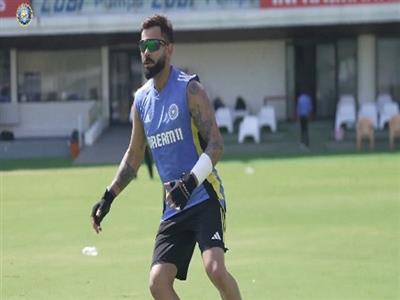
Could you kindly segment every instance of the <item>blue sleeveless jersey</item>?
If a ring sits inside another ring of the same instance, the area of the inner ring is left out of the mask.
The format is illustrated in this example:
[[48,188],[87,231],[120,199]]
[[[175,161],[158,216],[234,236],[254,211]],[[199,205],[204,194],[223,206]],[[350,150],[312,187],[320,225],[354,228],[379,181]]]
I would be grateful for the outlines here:
[[[198,80],[197,75],[189,75],[171,66],[171,71],[167,82],[164,88],[159,92],[155,89],[153,79],[148,80],[135,94],[135,105],[143,125],[145,134],[155,162],[158,172],[163,183],[180,178],[183,173],[189,173],[207,146],[202,138],[189,112],[187,96],[187,86],[190,80]],[[208,199],[212,199],[219,200],[222,207],[225,209],[225,203],[224,190],[220,179],[215,168],[212,172],[202,184],[194,190],[184,210],[183,211]],[[165,220],[181,212],[181,211],[167,207],[164,200],[164,207],[162,220]]]

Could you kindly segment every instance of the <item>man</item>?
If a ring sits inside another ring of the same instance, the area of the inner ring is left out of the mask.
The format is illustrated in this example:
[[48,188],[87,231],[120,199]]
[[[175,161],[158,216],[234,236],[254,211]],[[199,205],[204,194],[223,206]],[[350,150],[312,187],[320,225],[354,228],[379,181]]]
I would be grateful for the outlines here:
[[164,209],[155,244],[149,280],[150,291],[154,299],[180,299],[172,287],[175,279],[185,280],[196,241],[199,245],[205,269],[210,279],[220,293],[222,299],[241,299],[237,283],[227,270],[224,261],[225,246],[223,238],[224,230],[225,203],[222,183],[214,167],[222,155],[223,149],[223,140],[216,124],[215,117],[206,92],[195,76],[187,75],[170,65],[174,42],[172,25],[164,16],[156,15],[145,20],[142,25],[140,48],[145,77],[149,79],[135,94],[134,104],[132,108],[132,131],[130,143],[114,179],[99,202],[92,209],[92,226],[98,234],[101,230],[100,223],[109,210],[113,200],[128,184],[136,175],[144,154],[147,139],[161,179],[165,188],[165,196]]
[[309,147],[309,141],[308,122],[312,112],[312,104],[311,97],[307,94],[303,93],[298,97],[297,102],[297,114],[300,121],[301,137],[301,142],[302,146]]

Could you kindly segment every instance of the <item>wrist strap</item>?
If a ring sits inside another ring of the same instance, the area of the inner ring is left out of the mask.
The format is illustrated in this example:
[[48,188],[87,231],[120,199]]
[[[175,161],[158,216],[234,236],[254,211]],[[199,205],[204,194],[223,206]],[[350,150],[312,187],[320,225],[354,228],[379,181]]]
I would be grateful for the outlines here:
[[112,190],[108,188],[107,187],[104,193],[103,197],[105,200],[106,201],[112,203],[116,196]]

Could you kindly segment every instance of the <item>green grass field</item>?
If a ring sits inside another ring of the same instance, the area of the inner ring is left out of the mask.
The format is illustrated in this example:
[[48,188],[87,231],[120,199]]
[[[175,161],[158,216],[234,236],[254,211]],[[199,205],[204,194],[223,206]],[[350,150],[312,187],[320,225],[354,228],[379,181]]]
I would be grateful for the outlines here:
[[[301,299],[369,300],[400,299],[400,156],[395,154],[360,155],[223,161],[217,166],[224,182],[228,204],[227,265],[238,281],[244,299],[280,300]],[[1,225],[1,300],[20,299],[39,300],[50,299],[151,299],[147,286],[149,267],[155,233],[157,229],[161,207],[161,188],[158,180],[149,180],[145,167],[141,169],[138,180],[132,183],[114,203],[111,212],[104,221],[102,234],[96,235],[90,226],[89,215],[91,207],[114,175],[117,166],[75,167],[62,163],[56,168],[17,169],[0,173]],[[182,299],[220,299],[203,271],[198,249],[196,249],[186,282],[176,282],[176,288]],[[86,246],[97,246],[99,253],[98,257],[83,256],[80,250]],[[254,168],[254,174],[244,172],[249,167]]]

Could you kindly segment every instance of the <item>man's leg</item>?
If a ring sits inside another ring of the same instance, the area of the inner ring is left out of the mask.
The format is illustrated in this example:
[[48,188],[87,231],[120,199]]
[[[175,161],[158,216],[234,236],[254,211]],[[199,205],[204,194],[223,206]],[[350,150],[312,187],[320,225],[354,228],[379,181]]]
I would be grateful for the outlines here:
[[308,122],[308,118],[306,117],[304,121],[304,126],[305,140],[305,144],[308,148],[309,146],[309,135]]
[[308,123],[308,118],[304,116],[300,117],[301,137],[301,143],[304,145],[309,146],[309,140]]
[[225,300],[240,300],[241,298],[239,288],[235,280],[232,276],[227,270],[225,266],[224,255],[224,250],[218,247],[214,247],[203,251],[202,256],[204,266],[208,276],[212,282],[216,287],[219,291],[222,299]]
[[174,280],[177,273],[177,269],[175,265],[170,263],[164,263],[158,264],[153,265],[150,272],[149,281],[149,287],[152,295],[154,299],[159,300],[179,300],[178,296],[174,290],[173,287]]

